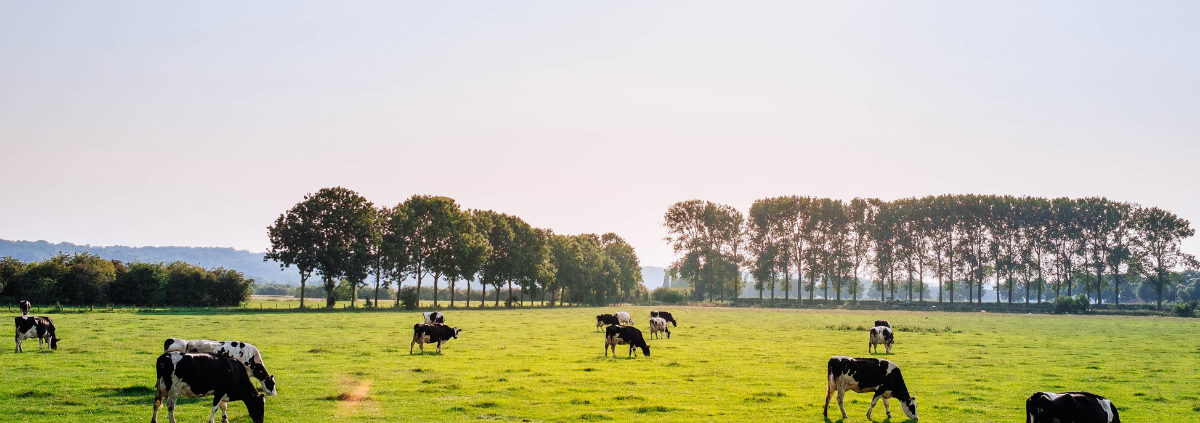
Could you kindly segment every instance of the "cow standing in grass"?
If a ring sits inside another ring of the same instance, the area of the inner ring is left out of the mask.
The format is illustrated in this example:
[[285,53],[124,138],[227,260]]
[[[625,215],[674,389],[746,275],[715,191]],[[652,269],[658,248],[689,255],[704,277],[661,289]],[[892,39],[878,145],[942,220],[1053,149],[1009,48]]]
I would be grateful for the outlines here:
[[437,351],[440,355],[442,344],[452,339],[456,339],[462,330],[457,328],[453,328],[442,324],[416,324],[414,327],[414,333],[412,341],[410,344],[410,354],[412,354],[414,345],[419,345],[423,354],[423,345],[427,343],[437,343]]
[[616,315],[612,314],[601,314],[596,316],[596,328],[598,329],[604,326],[609,325],[616,325],[620,323]]
[[650,313],[651,317],[660,317],[669,322],[673,325],[677,327],[677,322],[673,317],[670,312],[662,311],[651,311]]
[[1106,398],[1087,392],[1069,392],[1060,394],[1048,392],[1038,392],[1029,397],[1026,402],[1027,416],[1027,423],[1120,423],[1120,418],[1116,407]]
[[847,418],[843,403],[845,391],[849,390],[857,393],[874,392],[874,396],[865,416],[870,420],[871,413],[877,401],[882,398],[888,419],[892,417],[888,401],[891,397],[897,399],[904,413],[913,420],[917,420],[917,409],[915,397],[911,396],[906,386],[898,366],[887,360],[871,358],[853,358],[842,356],[834,356],[829,360],[827,370],[827,380],[828,384],[824,415],[828,418],[828,408],[830,399],[835,391],[843,419]]
[[427,312],[423,313],[424,320],[424,324],[445,324],[445,315],[439,312],[436,311],[432,312]]
[[650,348],[644,339],[640,330],[632,326],[613,325],[606,328],[605,347],[606,358],[610,347],[615,358],[616,354],[616,345],[629,345],[629,356],[636,357],[636,352],[635,348],[640,348],[646,357],[650,356]]
[[649,319],[650,325],[651,338],[654,339],[657,334],[660,339],[662,335],[659,333],[665,332],[669,340],[670,336],[670,332],[667,326],[667,321],[660,317],[652,317]]
[[40,316],[20,316],[15,318],[15,353],[23,352],[22,344],[25,339],[37,338],[39,341],[39,350],[43,349],[43,343],[48,344],[51,350],[57,350],[58,343],[61,339],[57,338],[54,324],[51,318]]
[[876,354],[879,343],[885,345],[885,352],[890,354],[890,351],[894,343],[894,337],[891,328],[884,326],[878,326],[870,329],[868,353],[870,354],[873,346]]
[[209,423],[213,423],[217,409],[222,410],[222,423],[228,423],[227,403],[231,401],[241,401],[246,405],[250,418],[256,423],[262,423],[264,419],[265,396],[259,393],[252,383],[243,363],[229,356],[205,353],[187,354],[172,351],[161,355],[156,361],[156,395],[151,423],[157,423],[157,414],[165,400],[168,410],[169,423],[176,423],[174,416],[174,408],[179,397],[196,398],[214,396]]
[[19,303],[20,311],[21,309],[22,316],[28,316],[31,310],[31,304],[29,301],[25,300],[21,300]]
[[629,312],[620,311],[613,314],[618,318],[619,324],[624,325],[633,325],[634,323]]
[[211,353],[229,356],[243,363],[247,370],[249,376],[259,380],[266,395],[277,395],[274,377],[267,371],[261,352],[253,345],[238,341],[185,340],[174,338],[168,338],[164,343],[164,353],[172,352],[189,353]]

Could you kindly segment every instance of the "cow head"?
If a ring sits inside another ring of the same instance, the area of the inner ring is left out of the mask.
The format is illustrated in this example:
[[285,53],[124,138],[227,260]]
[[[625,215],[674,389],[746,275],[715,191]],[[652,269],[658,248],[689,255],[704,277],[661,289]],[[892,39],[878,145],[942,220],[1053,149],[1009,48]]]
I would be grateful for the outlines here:
[[918,420],[917,409],[917,405],[915,397],[911,397],[908,399],[899,401],[902,409],[906,416],[914,420]]
[[277,395],[276,387],[274,377],[273,375],[261,380],[267,395]]
[[186,341],[184,340],[173,338],[167,338],[164,344],[164,353],[166,352],[173,351],[186,352]]
[[265,395],[259,394],[253,398],[248,398],[243,401],[247,408],[249,415],[254,423],[263,423],[264,419],[265,399]]
[[648,357],[651,355],[650,352],[650,347],[647,345],[643,345],[645,346],[640,347],[644,355],[644,356]]
[[51,334],[50,347],[53,350],[57,350],[58,344],[58,342],[62,340],[61,339]]
[[250,368],[254,378],[259,379],[262,383],[266,395],[276,395],[275,383],[273,375],[269,375],[264,365],[252,358]]
[[452,328],[454,332],[453,333],[453,338],[456,339],[457,339],[459,334],[462,330],[463,329],[456,328]]

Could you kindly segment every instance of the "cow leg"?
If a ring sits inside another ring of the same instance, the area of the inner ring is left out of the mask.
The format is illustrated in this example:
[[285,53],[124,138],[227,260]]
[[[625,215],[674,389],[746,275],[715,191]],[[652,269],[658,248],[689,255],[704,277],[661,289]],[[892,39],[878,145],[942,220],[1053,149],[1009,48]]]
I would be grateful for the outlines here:
[[671,334],[669,330],[670,329],[665,329],[667,336],[668,339],[670,339]]
[[827,388],[827,394],[825,402],[824,413],[823,413],[825,417],[828,417],[828,409],[829,403],[831,399],[834,388],[832,383],[830,383]]
[[19,333],[18,333],[15,338],[15,348],[14,353],[18,353],[22,352],[22,347],[21,349],[22,341],[22,340]]
[[220,403],[220,407],[222,415],[222,423],[229,423],[229,421],[227,413],[228,402],[226,401],[221,401]]
[[220,405],[222,402],[224,394],[220,392],[215,392],[213,402],[211,409],[209,423],[215,423],[215,415],[218,409],[220,409]]
[[176,398],[168,398],[167,401],[169,423],[176,423],[176,420],[174,416],[174,410],[176,402]]
[[888,419],[892,417],[892,413],[890,411],[889,403],[888,398],[884,397],[883,402]]
[[151,423],[157,423],[157,416],[158,412],[161,407],[163,401],[163,397],[161,392],[156,390],[156,395],[154,403],[152,418]]
[[874,396],[869,406],[866,416],[869,420],[871,415],[873,408],[881,397],[880,395],[875,395],[877,396]]
[[439,340],[437,343],[437,353],[440,354],[442,353],[441,349],[442,341]]
[[847,418],[848,416],[845,411],[844,406],[844,402],[845,390],[839,390],[837,395],[837,399],[840,411],[841,411],[843,420]]

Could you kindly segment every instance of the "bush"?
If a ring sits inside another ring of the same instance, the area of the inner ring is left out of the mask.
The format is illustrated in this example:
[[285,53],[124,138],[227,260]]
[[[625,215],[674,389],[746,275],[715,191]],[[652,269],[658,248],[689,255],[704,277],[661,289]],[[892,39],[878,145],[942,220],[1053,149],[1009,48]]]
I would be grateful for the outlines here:
[[683,294],[676,290],[661,287],[654,290],[651,295],[652,300],[667,304],[679,304],[684,302],[685,298]]
[[1181,317],[1194,317],[1196,309],[1198,305],[1198,301],[1194,301],[1183,303],[1176,303],[1174,307],[1173,312],[1176,316]]
[[402,287],[399,292],[400,301],[403,307],[407,310],[416,310],[419,304],[419,296],[416,287],[409,286],[407,287]]
[[1071,297],[1065,296],[1059,297],[1054,300],[1054,307],[1055,313],[1060,314],[1068,313],[1071,314],[1081,314],[1086,312],[1090,304],[1090,301],[1086,295],[1082,294],[1076,297]]

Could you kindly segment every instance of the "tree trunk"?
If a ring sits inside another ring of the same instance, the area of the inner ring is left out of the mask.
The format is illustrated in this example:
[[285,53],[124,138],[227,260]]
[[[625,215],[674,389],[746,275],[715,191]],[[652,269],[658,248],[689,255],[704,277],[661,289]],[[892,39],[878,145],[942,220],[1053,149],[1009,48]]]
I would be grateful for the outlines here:
[[374,307],[378,308],[380,281],[381,277],[379,268],[377,268],[376,273],[376,282],[374,300]]
[[508,282],[508,295],[506,301],[506,305],[507,307],[511,307],[512,301],[512,282],[510,279]]
[[327,303],[326,307],[332,309],[334,306],[336,301],[334,297],[334,289],[335,287],[333,282],[328,276],[324,276],[323,279],[326,290],[326,299]]
[[305,293],[306,281],[309,275],[303,272],[300,273],[301,278],[300,299],[300,309],[304,309]]
[[486,295],[486,290],[487,282],[481,279],[481,300],[480,307],[481,309],[485,307]]
[[454,306],[455,299],[456,295],[456,282],[458,282],[454,279],[451,279],[449,283],[450,283],[450,287],[449,287],[451,292],[450,299],[450,308],[453,308]]
[[470,305],[471,287],[471,281],[467,279],[466,283],[467,289],[465,303],[466,301],[466,304],[465,308],[469,309]]
[[494,308],[498,308],[498,301],[500,290],[500,286],[498,285],[494,287],[495,295],[495,297]]
[[435,309],[438,307],[439,281],[440,277],[440,273],[434,273],[433,300],[433,306]]
[[1120,278],[1119,271],[1114,269],[1114,291],[1115,307],[1119,308]]

